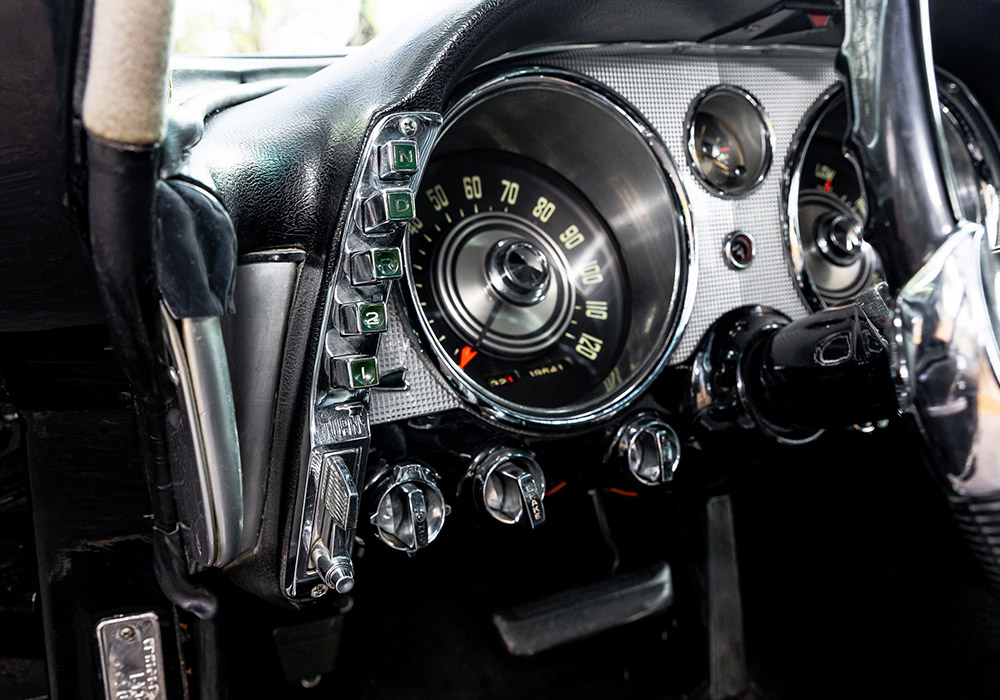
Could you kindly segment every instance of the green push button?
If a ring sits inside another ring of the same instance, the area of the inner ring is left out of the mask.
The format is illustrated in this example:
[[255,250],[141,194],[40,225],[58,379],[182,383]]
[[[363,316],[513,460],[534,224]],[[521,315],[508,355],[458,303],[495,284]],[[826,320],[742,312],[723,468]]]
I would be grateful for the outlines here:
[[364,333],[382,332],[386,330],[387,326],[386,308],[384,303],[380,303],[360,304],[358,308],[358,323],[360,331]]
[[388,248],[386,249],[379,249],[372,251],[374,265],[375,279],[390,279],[397,278],[402,276],[402,266],[399,248]]
[[391,145],[391,153],[392,169],[396,171],[405,172],[416,172],[418,163],[416,144],[411,142],[393,142]]
[[370,387],[378,384],[378,375],[376,361],[374,357],[357,357],[348,360],[348,368],[351,387],[353,389]]
[[408,220],[414,218],[414,207],[412,195],[409,191],[392,191],[387,194],[387,213],[390,220]]

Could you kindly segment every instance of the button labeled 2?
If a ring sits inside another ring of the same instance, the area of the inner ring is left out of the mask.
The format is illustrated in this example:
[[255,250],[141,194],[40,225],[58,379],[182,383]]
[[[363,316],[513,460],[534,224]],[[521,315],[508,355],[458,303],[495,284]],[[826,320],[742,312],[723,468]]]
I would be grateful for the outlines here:
[[353,335],[384,332],[387,328],[387,314],[385,302],[360,302],[341,306],[341,334],[346,335]]

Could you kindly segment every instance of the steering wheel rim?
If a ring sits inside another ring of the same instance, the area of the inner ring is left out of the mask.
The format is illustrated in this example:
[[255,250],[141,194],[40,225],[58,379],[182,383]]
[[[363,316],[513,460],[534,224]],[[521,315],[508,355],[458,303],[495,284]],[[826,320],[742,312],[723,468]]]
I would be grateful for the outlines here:
[[[1000,524],[1000,443],[989,438],[1000,434],[1000,396],[997,301],[1000,266],[983,225],[962,219],[955,194],[954,179],[938,107],[926,0],[850,0],[845,4],[847,29],[840,58],[847,80],[852,127],[849,141],[860,161],[871,210],[866,235],[882,256],[888,280],[896,294],[889,336],[893,374],[901,410],[912,418],[931,465],[952,501],[969,517],[959,520],[983,547],[978,547],[995,583],[1000,584],[1000,541],[992,542],[984,526]],[[997,503],[997,509],[972,507],[985,503]]]

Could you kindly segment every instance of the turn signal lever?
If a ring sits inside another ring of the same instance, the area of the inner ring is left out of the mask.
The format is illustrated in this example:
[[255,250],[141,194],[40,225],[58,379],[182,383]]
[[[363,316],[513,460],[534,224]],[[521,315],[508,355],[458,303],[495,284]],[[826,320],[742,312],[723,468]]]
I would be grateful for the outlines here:
[[775,429],[815,432],[821,429],[873,422],[894,415],[897,406],[895,394],[889,381],[889,352],[879,324],[880,315],[874,321],[862,303],[826,309],[785,325],[750,347],[743,359],[742,369],[745,397],[758,422]]
[[709,330],[696,353],[692,370],[692,408],[699,422],[711,429],[754,426],[782,441],[794,442],[808,439],[824,429],[873,422],[892,416],[897,410],[896,396],[889,380],[889,350],[884,334],[886,307],[877,290],[872,289],[855,304],[825,309],[794,322],[776,311],[759,307],[746,307],[727,313]]

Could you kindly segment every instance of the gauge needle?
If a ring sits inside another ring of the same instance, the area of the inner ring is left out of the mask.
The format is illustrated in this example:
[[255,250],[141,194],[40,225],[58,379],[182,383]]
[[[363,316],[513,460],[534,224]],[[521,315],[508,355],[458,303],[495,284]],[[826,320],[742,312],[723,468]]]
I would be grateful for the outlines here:
[[831,191],[833,179],[832,181],[832,177],[831,179],[825,181],[824,187],[823,190],[825,193],[829,193]]
[[480,333],[471,346],[465,346],[460,350],[459,365],[460,369],[464,369],[478,353],[477,349],[483,340],[497,316],[499,311],[503,304],[503,300],[497,299],[494,304]]
[[473,343],[472,348],[475,349],[479,347],[495,320],[501,307],[504,303],[502,299],[497,299],[494,304],[480,333]]

